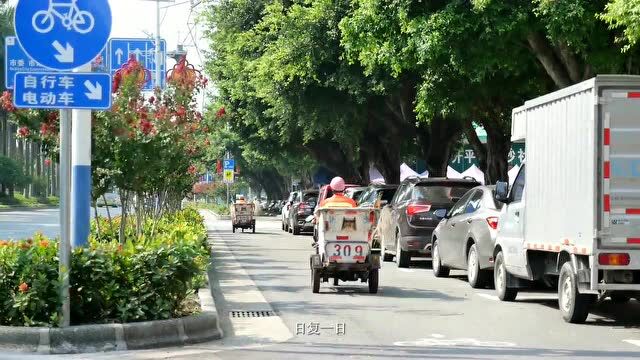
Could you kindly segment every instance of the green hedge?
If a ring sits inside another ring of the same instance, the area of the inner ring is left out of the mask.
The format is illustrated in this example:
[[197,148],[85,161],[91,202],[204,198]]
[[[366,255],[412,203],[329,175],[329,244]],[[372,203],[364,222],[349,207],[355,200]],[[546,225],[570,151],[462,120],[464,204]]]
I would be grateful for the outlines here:
[[[188,303],[198,289],[204,285],[204,272],[209,261],[209,249],[206,243],[206,232],[201,218],[195,210],[186,210],[176,214],[167,215],[156,226],[153,237],[149,237],[153,223],[145,224],[143,236],[129,240],[123,247],[116,241],[117,237],[97,237],[94,231],[88,248],[76,249],[73,253],[70,280],[72,324],[140,321],[166,319],[185,315],[194,310]],[[25,326],[56,326],[59,303],[58,292],[58,275],[57,244],[38,234],[34,239],[15,243],[4,241],[0,242],[0,325]]]

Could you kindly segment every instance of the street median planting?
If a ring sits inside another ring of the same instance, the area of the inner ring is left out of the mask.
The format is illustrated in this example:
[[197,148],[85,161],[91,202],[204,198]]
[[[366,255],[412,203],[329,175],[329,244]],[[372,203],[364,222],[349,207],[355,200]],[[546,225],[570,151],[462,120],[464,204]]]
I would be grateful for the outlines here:
[[[170,213],[155,221],[148,220],[139,234],[131,230],[132,224],[126,226],[127,240],[122,245],[118,240],[119,219],[99,220],[101,230],[99,236],[94,223],[89,247],[73,250],[70,278],[71,316],[72,325],[134,322],[171,319],[191,315],[200,311],[196,290],[205,285],[205,271],[209,262],[209,250],[206,240],[206,230],[199,214],[192,208],[175,213]],[[58,320],[58,310],[60,306],[58,276],[57,242],[38,234],[34,238],[18,242],[0,241],[0,326],[35,326],[56,327]]]

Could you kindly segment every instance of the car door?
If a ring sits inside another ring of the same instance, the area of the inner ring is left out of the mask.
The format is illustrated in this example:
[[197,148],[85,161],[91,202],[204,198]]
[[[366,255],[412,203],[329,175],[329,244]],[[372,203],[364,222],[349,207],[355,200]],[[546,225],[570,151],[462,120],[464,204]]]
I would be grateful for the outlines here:
[[459,217],[463,216],[467,203],[474,191],[469,191],[453,206],[447,216],[448,218],[446,221],[438,239],[438,244],[441,261],[444,264],[450,265],[455,263],[456,253],[456,238],[459,237],[459,232],[460,226],[458,226],[460,221]]
[[499,242],[502,247],[506,266],[511,273],[522,276],[528,276],[526,268],[526,255],[524,249],[524,236],[525,194],[525,166],[523,165],[518,174],[515,180],[509,195],[509,203],[506,205],[499,221],[499,232],[498,236]]
[[391,236],[391,229],[393,222],[393,210],[395,207],[398,200],[408,188],[408,184],[402,184],[399,189],[390,203],[383,207],[381,211],[380,224],[380,233],[382,238],[382,242],[385,249],[395,249],[394,239]]
[[389,231],[389,239],[391,239],[393,249],[397,249],[397,240],[396,233],[400,227],[399,225],[401,221],[406,221],[405,216],[406,218],[406,208],[412,197],[413,188],[414,188],[413,184],[406,184],[406,187],[397,199],[392,208],[391,221]]
[[476,211],[480,208],[484,194],[482,190],[472,190],[469,199],[464,207],[463,213],[457,217],[456,231],[454,232],[455,236],[451,242],[452,246],[453,264],[460,268],[465,268],[467,259],[466,256],[466,245],[474,220]]

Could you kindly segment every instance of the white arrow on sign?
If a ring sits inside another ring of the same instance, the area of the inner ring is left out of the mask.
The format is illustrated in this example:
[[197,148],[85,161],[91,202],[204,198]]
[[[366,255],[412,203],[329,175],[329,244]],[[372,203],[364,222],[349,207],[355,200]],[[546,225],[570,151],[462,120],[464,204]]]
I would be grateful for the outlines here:
[[52,44],[52,45],[58,53],[58,55],[55,55],[56,59],[61,63],[74,63],[74,50],[72,46],[68,43],[66,43],[66,47],[63,47],[61,43],[56,40]]
[[122,62],[122,57],[124,53],[122,49],[120,48],[118,48],[115,52],[115,56],[116,54],[118,61],[117,59],[118,64],[121,64]]
[[88,80],[87,79],[84,83],[85,86],[89,92],[84,94],[86,95],[88,99],[93,100],[99,101],[102,100],[102,87],[100,83],[96,82],[95,85]]
[[136,60],[139,61],[140,59],[141,54],[142,56],[142,50],[141,50],[137,48],[132,52],[136,55]]

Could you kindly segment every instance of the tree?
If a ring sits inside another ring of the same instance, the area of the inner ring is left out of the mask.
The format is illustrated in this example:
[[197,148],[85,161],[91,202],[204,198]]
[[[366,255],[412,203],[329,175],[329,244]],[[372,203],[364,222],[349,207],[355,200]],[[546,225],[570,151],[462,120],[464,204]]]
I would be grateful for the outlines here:
[[611,29],[623,29],[623,37],[620,37],[616,40],[629,43],[623,49],[627,50],[634,46],[640,38],[640,12],[637,11],[640,7],[640,0],[612,0],[605,6],[605,12],[600,16],[609,25]]
[[0,155],[0,185],[1,185],[9,190],[9,196],[13,198],[14,189],[16,186],[20,186],[25,184],[28,182],[28,178],[24,174],[20,165],[15,161],[5,156]]

